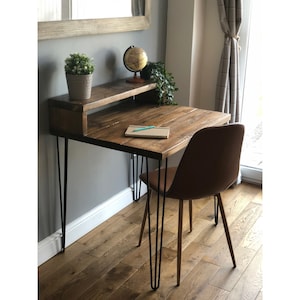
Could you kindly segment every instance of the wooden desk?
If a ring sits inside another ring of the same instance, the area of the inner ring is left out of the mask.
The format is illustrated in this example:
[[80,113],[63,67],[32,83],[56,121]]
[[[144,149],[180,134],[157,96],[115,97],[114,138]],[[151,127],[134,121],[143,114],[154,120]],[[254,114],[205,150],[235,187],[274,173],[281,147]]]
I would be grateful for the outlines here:
[[[158,106],[148,101],[150,92],[156,87],[153,83],[147,83],[135,85],[129,84],[123,80],[93,88],[92,98],[87,101],[69,101],[67,95],[49,99],[49,106],[50,133],[65,138],[64,195],[61,199],[62,219],[62,251],[65,247],[65,231],[67,192],[68,154],[68,139],[75,140],[112,149],[140,155],[147,159],[152,158],[158,161],[159,170],[164,159],[167,166],[167,158],[185,148],[193,134],[202,128],[226,124],[231,119],[229,114],[183,106]],[[163,215],[159,221],[159,194],[157,200],[156,233],[154,272],[152,266],[151,238],[149,234],[150,265],[151,277],[151,287],[156,290],[159,286],[161,257],[163,226]],[[145,125],[166,126],[170,127],[170,135],[168,139],[151,139],[127,137],[124,134],[129,125]],[[117,102],[117,104],[96,112],[92,110]],[[164,211],[165,198],[162,205],[162,211]],[[60,163],[58,159],[59,172],[60,179]],[[57,143],[58,158],[59,158],[59,148]],[[149,219],[149,230],[151,225]],[[147,94],[142,98],[143,93]]]
[[[192,135],[197,131],[202,128],[224,124],[228,121],[230,115],[217,112],[204,110],[183,106],[160,106],[146,104],[136,103],[132,100],[128,100],[118,105],[93,114],[88,118],[86,135],[67,133],[52,130],[53,134],[79,141],[126,152],[133,153],[147,157],[161,160],[166,158],[186,147]],[[126,137],[124,134],[128,126],[133,125],[145,125],[166,126],[170,127],[170,135],[168,139],[150,139],[131,137]]]

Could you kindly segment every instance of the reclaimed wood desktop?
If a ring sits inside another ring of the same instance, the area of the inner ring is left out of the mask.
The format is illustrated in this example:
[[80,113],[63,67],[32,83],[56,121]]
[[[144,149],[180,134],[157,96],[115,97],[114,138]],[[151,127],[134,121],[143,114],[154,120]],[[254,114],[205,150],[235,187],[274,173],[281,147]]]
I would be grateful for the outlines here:
[[[152,92],[155,88],[155,84],[147,82],[134,85],[122,80],[93,88],[91,99],[83,101],[70,101],[66,95],[49,99],[49,117],[51,134],[65,138],[65,155],[63,200],[61,198],[62,220],[62,251],[65,247],[65,239],[67,188],[68,156],[68,139],[70,139],[142,156],[146,158],[148,167],[148,158],[156,159],[160,170],[163,160],[167,168],[168,157],[185,148],[189,142],[193,134],[202,128],[226,124],[230,119],[230,115],[220,112],[205,110],[184,106],[158,106],[149,100],[149,96],[154,97]],[[151,286],[155,291],[159,286],[161,258],[160,254],[162,248],[163,218],[159,220],[159,209],[164,210],[164,198],[162,208],[159,208],[159,194],[157,200],[155,260],[152,264],[151,239],[149,234]],[[124,133],[129,125],[149,125],[170,127],[170,134],[168,139],[157,139],[126,137]],[[59,158],[59,148],[57,139],[57,149]],[[115,104],[107,108],[107,104]],[[102,110],[93,112],[97,108]],[[58,159],[59,171],[60,173],[60,164]],[[152,265],[154,263],[154,275]],[[149,231],[151,226],[149,221]]]

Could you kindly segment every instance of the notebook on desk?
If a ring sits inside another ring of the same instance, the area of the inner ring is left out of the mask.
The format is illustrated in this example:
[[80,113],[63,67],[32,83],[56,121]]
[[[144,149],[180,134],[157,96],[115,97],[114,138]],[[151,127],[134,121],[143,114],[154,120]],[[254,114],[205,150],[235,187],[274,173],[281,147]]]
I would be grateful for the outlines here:
[[170,129],[169,127],[157,127],[153,126],[135,125],[129,125],[125,133],[125,136],[133,137],[152,138],[167,138],[169,137]]

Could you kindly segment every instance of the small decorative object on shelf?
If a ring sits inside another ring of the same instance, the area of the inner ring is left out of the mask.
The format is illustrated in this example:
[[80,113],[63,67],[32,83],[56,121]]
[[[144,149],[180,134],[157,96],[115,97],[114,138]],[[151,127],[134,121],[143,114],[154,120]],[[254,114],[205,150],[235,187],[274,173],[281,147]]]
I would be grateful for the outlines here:
[[74,53],[69,55],[65,60],[65,66],[64,66],[68,88],[70,100],[85,100],[90,98],[91,96],[92,82],[92,78],[94,70],[94,65],[92,59],[85,54]]
[[123,56],[123,61],[125,66],[129,71],[134,72],[134,77],[132,78],[127,79],[127,82],[133,83],[137,83],[144,82],[145,80],[137,75],[137,72],[139,72],[147,65],[148,59],[147,55],[144,49],[132,46],[130,46],[125,52]]
[[174,94],[178,89],[175,82],[174,76],[170,72],[166,71],[165,64],[162,62],[149,62],[141,72],[141,77],[145,79],[150,79],[156,83],[156,90],[158,93],[158,105],[178,105],[174,100]]

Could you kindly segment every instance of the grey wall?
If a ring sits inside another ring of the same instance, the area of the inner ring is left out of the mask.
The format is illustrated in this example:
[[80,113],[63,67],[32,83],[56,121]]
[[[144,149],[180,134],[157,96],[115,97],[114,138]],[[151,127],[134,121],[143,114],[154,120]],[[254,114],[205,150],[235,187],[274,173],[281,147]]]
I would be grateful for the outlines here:
[[[49,134],[48,119],[47,98],[67,93],[67,88],[64,71],[64,60],[71,52],[80,52],[85,53],[94,58],[96,68],[93,79],[93,84],[96,85],[132,75],[123,67],[122,56],[128,46],[133,45],[144,48],[148,55],[149,60],[154,61],[164,60],[165,53],[167,7],[167,1],[152,0],[150,29],[143,31],[71,38],[43,41],[38,42],[38,101],[39,112],[38,124],[39,128],[38,153],[38,241],[42,240],[60,228],[60,213],[58,191],[58,184],[56,148],[56,138]],[[69,147],[69,171],[68,204],[67,224],[129,186],[128,178],[129,168],[129,155],[127,154],[70,140]]]

